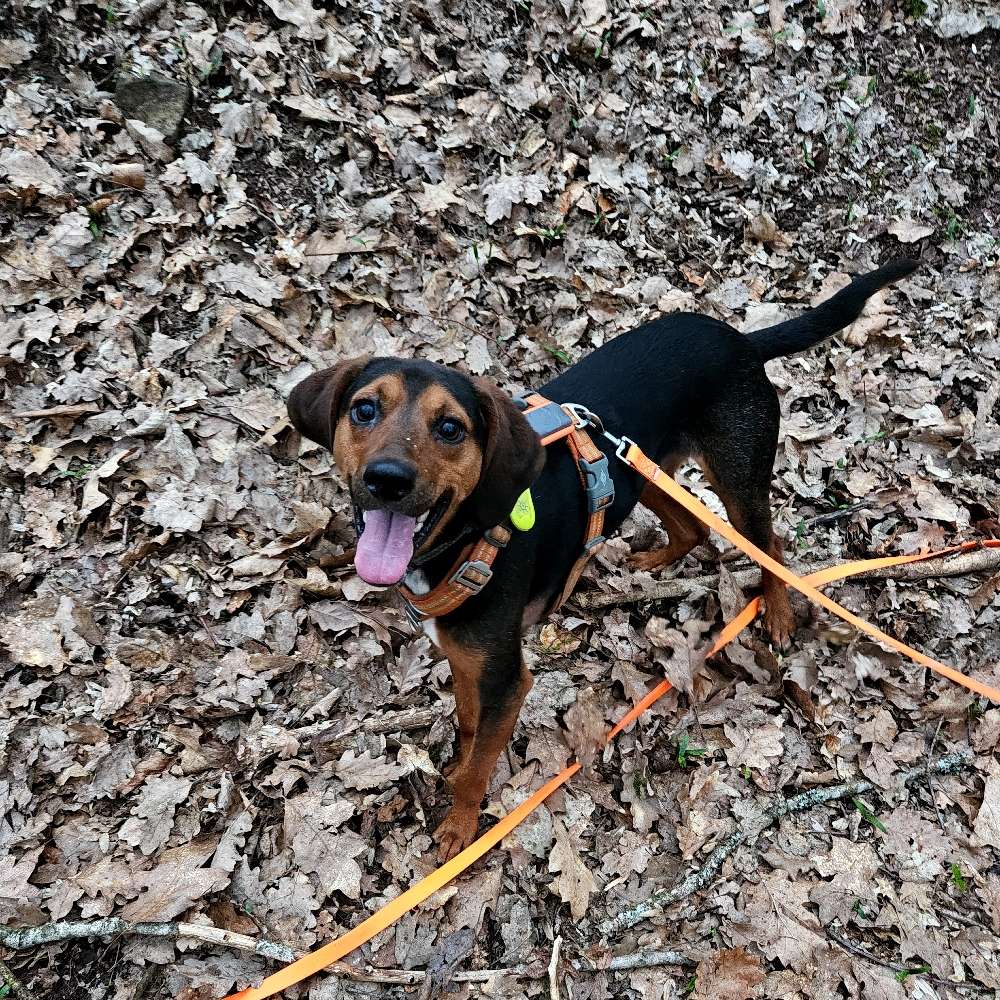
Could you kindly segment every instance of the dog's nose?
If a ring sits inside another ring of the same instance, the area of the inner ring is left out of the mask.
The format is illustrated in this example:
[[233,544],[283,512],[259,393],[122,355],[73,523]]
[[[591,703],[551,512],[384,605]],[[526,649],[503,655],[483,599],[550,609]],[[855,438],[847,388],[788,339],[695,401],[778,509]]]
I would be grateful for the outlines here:
[[364,471],[363,481],[374,498],[387,502],[397,502],[412,492],[416,481],[416,470],[411,466],[401,461],[393,459],[380,459],[369,464]]

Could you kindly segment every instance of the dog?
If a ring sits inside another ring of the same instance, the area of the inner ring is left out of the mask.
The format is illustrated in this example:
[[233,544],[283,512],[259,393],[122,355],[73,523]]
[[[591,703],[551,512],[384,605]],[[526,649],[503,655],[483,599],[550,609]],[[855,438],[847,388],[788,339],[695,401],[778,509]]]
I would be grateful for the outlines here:
[[[522,659],[521,634],[557,606],[569,576],[579,564],[585,526],[592,514],[575,453],[557,444],[545,448],[529,414],[496,384],[424,360],[360,357],[312,374],[294,388],[287,403],[291,422],[302,435],[330,450],[350,492],[358,538],[354,564],[361,579],[378,586],[404,585],[415,596],[443,583],[473,539],[485,539],[496,558],[457,605],[424,617],[425,629],[451,664],[458,722],[458,752],[447,774],[454,803],[435,833],[440,859],[449,860],[476,838],[481,803],[499,754],[508,743],[532,679]],[[916,260],[896,259],[858,278],[822,304],[788,321],[744,335],[722,321],[691,313],[668,314],[611,340],[538,390],[547,401],[581,404],[600,417],[609,432],[630,437],[670,475],[688,458],[699,463],[736,529],[779,561],[782,548],[772,528],[769,494],[779,428],[779,402],[763,366],[768,360],[809,349],[857,320],[869,296],[916,270]],[[635,567],[652,571],[676,561],[706,539],[709,530],[676,503],[613,457],[608,471],[614,495],[605,494],[603,533],[614,533],[639,502],[657,514],[670,544],[632,557]],[[785,585],[767,571],[763,572],[764,626],[776,646],[787,647],[795,623]],[[527,489],[535,505],[534,524],[521,531],[508,520]]]

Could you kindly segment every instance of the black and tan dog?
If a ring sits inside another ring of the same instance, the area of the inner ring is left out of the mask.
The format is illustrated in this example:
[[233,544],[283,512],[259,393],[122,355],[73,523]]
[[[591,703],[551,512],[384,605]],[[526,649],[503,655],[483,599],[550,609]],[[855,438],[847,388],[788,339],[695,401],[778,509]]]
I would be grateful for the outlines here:
[[[357,358],[316,373],[296,386],[288,402],[292,422],[303,435],[331,449],[350,490],[359,535],[354,566],[366,582],[388,586],[405,581],[415,593],[445,578],[463,545],[506,521],[521,493],[530,486],[538,516],[531,530],[514,531],[496,560],[490,584],[448,613],[428,621],[428,632],[451,663],[457,704],[460,750],[448,777],[454,793],[453,807],[436,832],[441,857],[448,859],[475,839],[481,802],[498,755],[510,739],[520,707],[532,681],[521,656],[521,632],[552,609],[580,552],[588,511],[575,459],[566,447],[544,447],[514,401],[496,385],[429,362],[387,358]],[[694,314],[671,314],[615,338],[539,390],[549,401],[586,405],[613,434],[629,436],[670,475],[690,456],[699,462],[738,531],[780,560],[782,549],[772,530],[769,493],[779,425],[779,403],[763,367],[767,360],[807,349],[858,319],[867,297],[916,269],[916,261],[895,260],[853,282],[824,303],[787,322],[745,336],[724,323]],[[615,532],[638,502],[657,513],[670,538],[667,547],[634,556],[635,565],[650,571],[680,558],[707,537],[707,530],[678,505],[611,458],[614,500],[605,512],[604,532]],[[786,645],[795,623],[784,585],[764,573],[765,627],[776,644]]]

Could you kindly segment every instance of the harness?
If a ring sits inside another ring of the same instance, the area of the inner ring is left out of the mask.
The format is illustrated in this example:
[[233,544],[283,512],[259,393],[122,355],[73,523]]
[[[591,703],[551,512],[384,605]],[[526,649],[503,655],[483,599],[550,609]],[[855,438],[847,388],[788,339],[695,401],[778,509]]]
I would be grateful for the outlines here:
[[[544,446],[565,440],[574,458],[586,498],[588,515],[581,554],[574,563],[555,607],[559,607],[569,597],[596,548],[605,541],[603,530],[606,509],[614,502],[615,493],[614,484],[609,474],[607,457],[594,443],[585,428],[593,422],[591,413],[577,404],[557,404],[536,393],[529,393],[514,400]],[[500,551],[507,547],[514,530],[509,520],[485,531],[480,538],[465,546],[442,581],[425,594],[417,594],[403,583],[398,585],[407,616],[415,627],[426,619],[448,614],[485,587],[493,576],[492,566]]]

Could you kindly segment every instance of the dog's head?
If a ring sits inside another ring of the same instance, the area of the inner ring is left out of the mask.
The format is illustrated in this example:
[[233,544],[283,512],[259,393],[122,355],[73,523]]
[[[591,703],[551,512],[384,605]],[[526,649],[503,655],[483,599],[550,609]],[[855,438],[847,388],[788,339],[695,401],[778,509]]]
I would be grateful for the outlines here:
[[521,493],[532,484],[544,464],[544,452],[535,433],[507,394],[484,379],[470,378],[454,370],[425,361],[361,357],[311,375],[294,388],[287,403],[291,421],[303,435],[330,449],[349,487],[359,539],[355,564],[360,577],[375,585],[393,585],[401,580],[414,556],[433,547],[451,522],[484,530],[502,522]]

